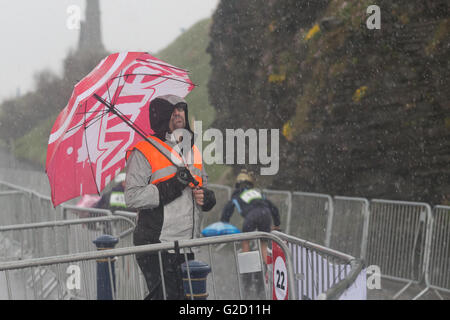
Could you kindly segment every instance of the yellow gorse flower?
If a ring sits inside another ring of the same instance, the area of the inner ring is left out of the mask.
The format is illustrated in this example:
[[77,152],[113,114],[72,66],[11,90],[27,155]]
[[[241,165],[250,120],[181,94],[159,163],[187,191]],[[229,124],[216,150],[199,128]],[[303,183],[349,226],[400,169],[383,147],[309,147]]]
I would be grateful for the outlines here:
[[270,74],[268,80],[271,83],[276,83],[285,81],[286,77],[286,75],[284,74]]
[[356,90],[352,98],[354,102],[359,102],[365,95],[368,88],[367,86],[362,86]]
[[305,37],[306,40],[309,40],[316,34],[320,31],[320,28],[318,24],[315,24],[308,32],[306,36]]
[[293,134],[292,121],[290,120],[283,125],[282,132],[283,136],[289,141],[292,141],[293,137]]

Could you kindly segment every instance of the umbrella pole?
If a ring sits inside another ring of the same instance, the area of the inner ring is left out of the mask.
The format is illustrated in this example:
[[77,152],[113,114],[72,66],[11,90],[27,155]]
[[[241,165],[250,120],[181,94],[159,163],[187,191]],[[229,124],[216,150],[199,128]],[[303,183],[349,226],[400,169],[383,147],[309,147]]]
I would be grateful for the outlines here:
[[106,101],[102,98],[96,94],[92,95],[100,102],[106,106],[109,110],[109,111],[113,113],[123,121],[131,128],[143,138],[147,141],[151,143],[144,133],[143,133],[130,122],[129,119],[126,118],[120,114],[115,110],[114,106],[112,106]]
[[[152,145],[157,149],[161,151],[158,145],[155,144],[147,138],[143,132],[142,132],[132,124],[130,120],[125,117],[117,112],[114,107],[98,95],[94,93],[93,95],[98,101],[106,106],[109,110],[109,111],[113,113],[123,121],[144,139]],[[181,167],[180,166],[174,163],[174,161],[163,152],[161,152],[174,166],[179,167]],[[198,183],[189,172],[190,176],[188,178],[194,185],[198,185]]]

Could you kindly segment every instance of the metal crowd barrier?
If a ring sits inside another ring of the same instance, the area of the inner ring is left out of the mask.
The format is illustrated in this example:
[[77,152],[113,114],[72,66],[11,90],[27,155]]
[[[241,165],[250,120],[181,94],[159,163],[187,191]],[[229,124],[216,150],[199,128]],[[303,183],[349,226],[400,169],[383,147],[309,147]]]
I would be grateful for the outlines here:
[[23,187],[37,192],[43,195],[50,195],[50,187],[48,177],[44,171],[38,171],[30,169],[18,168],[8,168],[2,167],[0,170],[0,180],[9,183]]
[[[338,299],[350,285],[362,269],[361,261],[350,256],[279,232],[268,233],[256,232],[223,236],[179,241],[179,248],[183,250],[186,262],[188,249],[196,251],[196,259],[206,259],[211,268],[211,275],[208,279],[208,291],[212,293],[212,299],[245,299],[245,291],[243,287],[239,255],[235,245],[244,240],[271,241],[280,247],[285,257],[289,300],[306,299]],[[97,263],[108,262],[109,278],[104,280],[111,283],[111,298],[116,299],[142,299],[145,295],[142,289],[145,284],[139,276],[134,259],[134,254],[157,253],[161,260],[161,252],[176,248],[174,243],[157,244],[80,253],[68,255],[0,263],[0,288],[5,288],[0,294],[0,299],[96,299],[98,292],[93,284],[96,282],[92,271]],[[226,268],[220,268],[217,258],[222,256],[224,252],[217,252],[217,250],[230,243],[234,248],[234,259],[229,259]],[[46,275],[39,275],[42,269],[50,270],[55,279],[53,283],[51,294],[49,294],[42,280]],[[229,288],[235,288],[238,293],[230,292],[231,296],[218,292],[221,288],[216,281],[220,278],[226,278]],[[37,285],[32,288],[18,286],[16,281],[20,278],[24,279],[24,274],[33,279]],[[70,287],[72,276],[69,272],[75,265],[79,271],[79,288]],[[272,299],[272,290],[268,287],[265,298]],[[192,291],[192,281],[189,276],[189,286]],[[164,274],[160,274],[164,284]],[[301,255],[302,249],[307,255]]]
[[0,181],[0,189],[7,189],[0,192],[0,208],[2,208],[0,214],[0,225],[8,225],[39,222],[61,220],[61,219],[68,220],[83,218],[108,216],[112,215],[111,210],[91,208],[83,208],[66,203],[62,204],[55,208],[53,207],[50,197],[40,194],[32,190],[6,182]]
[[[0,239],[15,239],[8,243],[7,251],[3,252],[1,261],[13,261],[71,254],[90,251],[95,247],[92,242],[106,232],[113,234],[125,244],[130,242],[131,232],[135,225],[130,220],[123,217],[106,216],[106,217],[71,220],[65,220],[6,226],[0,226]],[[58,276],[62,274],[60,269],[38,267],[26,272],[21,272],[19,277],[21,285],[21,290],[24,294],[25,299],[30,290],[34,290],[34,296],[44,298],[54,293],[58,280]],[[84,267],[90,290],[95,284],[95,264]]]
[[430,243],[429,247],[429,261],[425,267],[425,280],[426,288],[417,295],[414,299],[417,299],[424,295],[427,291],[431,290],[441,299],[443,299],[439,291],[450,293],[450,206],[435,206],[433,209],[433,220],[429,239]]
[[292,205],[292,195],[290,191],[280,190],[276,190],[262,189],[263,193],[266,197],[268,199],[273,202],[276,207],[278,208],[280,216],[280,220],[285,232],[288,233],[290,232],[291,219]]
[[[53,295],[47,295],[46,298],[51,299],[77,298],[82,299],[96,299],[97,292],[92,286],[93,280],[91,271],[85,272],[94,268],[96,261],[108,261],[110,270],[115,269],[110,275],[115,273],[116,277],[110,277],[109,282],[115,282],[116,286],[112,285],[111,288],[118,288],[111,294],[114,299],[143,299],[142,290],[125,290],[124,286],[138,287],[143,284],[130,281],[130,274],[129,265],[120,259],[125,259],[129,262],[134,260],[134,254],[157,253],[161,259],[161,252],[174,249],[175,243],[165,243],[88,252],[52,257],[25,260],[0,263],[0,288],[4,288],[0,298],[7,299],[22,299],[27,298],[38,299],[42,298],[40,294],[42,287],[31,291],[16,284],[18,278],[22,277],[24,273],[35,274],[37,269],[45,267],[51,270],[57,279]],[[214,284],[218,277],[226,276],[229,285],[237,289],[238,295],[232,298],[242,299],[243,288],[240,278],[238,252],[234,251],[235,259],[227,259],[232,268],[227,267],[223,276],[215,258],[222,255],[221,251],[217,254],[216,249],[226,244],[232,244],[236,249],[236,244],[243,240],[270,240],[277,243],[285,254],[287,271],[287,282],[290,288],[295,288],[294,274],[289,249],[280,238],[272,234],[260,232],[239,234],[179,241],[179,248],[184,251],[187,262],[187,249],[198,250],[203,247],[202,253],[209,256],[208,262],[211,267],[211,274],[209,288],[212,288],[213,299],[218,299],[220,295],[217,291],[221,288]],[[81,288],[67,289],[67,275],[65,271],[74,265],[79,267],[81,279],[79,281]],[[289,299],[297,300],[297,290],[289,290]],[[199,252],[196,256],[206,258]],[[192,289],[192,282],[189,278],[190,285]],[[161,275],[164,283],[164,274]]]
[[324,245],[329,241],[328,230],[331,230],[331,225],[333,214],[333,200],[331,196],[323,194],[300,192],[292,192],[292,208],[290,228],[288,233],[292,235],[315,243]]
[[407,285],[394,295],[394,299],[398,297],[413,284],[417,284],[422,281],[428,260],[427,258],[429,251],[426,246],[430,243],[426,239],[430,234],[432,221],[431,208],[428,204],[399,201],[380,200],[376,199],[370,201],[370,216],[367,255],[367,263],[379,266],[382,271],[382,277],[389,279],[399,281],[407,282]]
[[67,220],[79,218],[91,218],[96,217],[111,216],[112,212],[111,211],[106,209],[92,208],[86,208],[80,207],[73,205],[61,204],[63,205],[60,205],[62,213],[62,219]]
[[[128,229],[124,230],[120,230],[121,232],[121,242],[120,242],[122,247],[131,246],[133,246],[133,233],[134,229]],[[118,216],[123,217],[130,221],[135,225],[137,225],[137,212],[123,211],[118,210],[113,212],[113,216]]]
[[367,238],[369,218],[369,200],[362,198],[347,197],[339,196],[335,196],[334,199],[332,220],[327,231],[327,241],[324,246],[343,252],[365,260],[365,254],[367,242]]
[[39,194],[23,189],[12,189],[10,190],[0,191],[0,224],[4,225],[24,223],[31,223],[36,222],[56,220],[59,215],[60,217],[59,209],[55,209],[52,207],[49,199],[42,198]]
[[[292,257],[296,280],[297,280],[298,296],[300,300],[331,299],[338,299],[343,292],[351,285],[362,270],[363,266],[363,261],[347,254],[282,233],[273,230],[273,233],[282,239],[287,242]],[[360,297],[364,299],[365,293],[365,289]]]
[[[324,293],[317,297],[322,300],[334,300],[341,299],[344,294],[354,286],[357,290],[359,285],[359,291],[363,291],[363,295],[367,295],[366,286],[366,275],[363,269],[364,265],[363,260],[353,260],[349,263],[351,268],[345,278],[338,282],[329,289]],[[359,292],[357,292],[356,297],[351,295],[350,296],[349,300],[354,300],[357,296]]]
[[[423,296],[427,291],[432,290],[441,298],[439,291],[448,293],[450,289],[450,279],[448,258],[449,228],[448,207],[436,206],[432,213],[429,204],[400,201],[378,200],[369,200],[363,198],[343,197],[312,193],[264,190],[272,201],[273,198],[282,209],[283,230],[294,236],[326,246],[365,260],[367,263],[379,266],[384,278],[408,283],[393,298],[397,298],[413,284],[425,284],[426,288],[416,298]],[[61,216],[71,219],[81,216],[74,214],[76,207],[60,206],[55,210],[52,206],[49,198],[27,189],[0,181],[0,220],[1,225],[57,220]],[[215,191],[218,202],[213,210],[203,215],[202,227],[219,220],[223,207],[230,197],[232,191],[231,187],[211,184],[208,186]],[[242,225],[242,219],[236,212],[231,219],[231,223],[238,226]],[[134,213],[115,212],[114,215],[128,216],[131,220],[136,221]],[[8,241],[0,237],[0,246]],[[98,214],[93,212],[89,216]]]
[[120,238],[129,237],[135,225],[132,221],[123,217],[115,216],[104,216],[106,217],[69,220],[64,220],[43,222],[37,223],[0,226],[0,240],[8,242],[8,245],[0,246],[3,253],[0,260],[6,260],[23,259],[29,257],[35,258],[88,251],[92,248],[92,240],[103,234],[111,234]]

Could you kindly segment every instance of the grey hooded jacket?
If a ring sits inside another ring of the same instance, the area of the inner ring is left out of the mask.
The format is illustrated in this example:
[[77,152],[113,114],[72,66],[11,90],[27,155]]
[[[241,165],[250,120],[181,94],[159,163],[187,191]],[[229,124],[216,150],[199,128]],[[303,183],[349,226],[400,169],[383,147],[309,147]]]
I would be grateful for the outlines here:
[[[134,235],[134,244],[138,245],[196,238],[200,233],[201,214],[202,214],[201,208],[195,202],[191,188],[187,187],[183,190],[182,195],[165,206],[159,205],[159,192],[156,186],[150,183],[152,180],[152,169],[149,163],[145,157],[139,150],[135,149],[131,154],[127,162],[126,171],[126,177],[125,200],[127,207],[138,210],[138,220]],[[173,147],[177,144],[175,138],[172,134],[167,133],[165,143]],[[202,175],[203,185],[206,188],[207,178],[207,174],[203,167]]]

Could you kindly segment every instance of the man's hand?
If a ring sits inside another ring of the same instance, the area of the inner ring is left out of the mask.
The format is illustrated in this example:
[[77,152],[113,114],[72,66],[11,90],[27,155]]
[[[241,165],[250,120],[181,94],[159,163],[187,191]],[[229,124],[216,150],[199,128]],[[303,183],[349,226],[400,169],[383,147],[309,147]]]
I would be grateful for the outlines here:
[[193,191],[193,195],[195,200],[197,204],[197,205],[202,206],[204,205],[204,190],[200,188],[194,188]]

